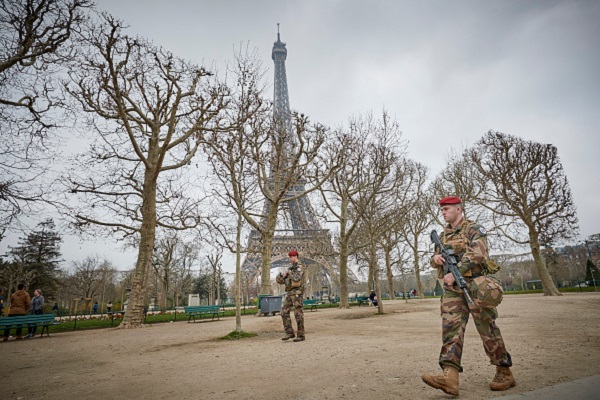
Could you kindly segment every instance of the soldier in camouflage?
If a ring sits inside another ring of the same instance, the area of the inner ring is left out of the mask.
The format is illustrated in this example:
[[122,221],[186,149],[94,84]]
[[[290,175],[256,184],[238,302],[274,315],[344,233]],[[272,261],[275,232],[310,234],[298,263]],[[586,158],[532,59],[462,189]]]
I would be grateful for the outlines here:
[[[281,339],[285,341],[291,339],[295,342],[305,341],[303,305],[303,298],[305,279],[305,271],[304,266],[298,261],[298,252],[294,250],[288,254],[292,264],[285,273],[279,273],[276,279],[277,283],[281,284],[285,284],[285,288],[287,295],[282,307],[281,314],[286,335]],[[297,335],[294,334],[290,313],[293,306],[294,314],[297,325]]]
[[458,268],[468,284],[475,305],[469,305],[451,273],[444,274],[443,269],[444,260],[437,247],[430,264],[438,270],[438,278],[443,280],[444,293],[441,300],[442,334],[443,343],[439,358],[439,363],[443,371],[440,375],[423,374],[422,379],[428,385],[455,396],[459,396],[459,372],[463,371],[461,362],[465,330],[470,313],[473,317],[476,328],[483,342],[483,346],[491,364],[496,366],[496,376],[490,384],[490,390],[505,390],[517,385],[510,369],[512,365],[511,356],[507,351],[499,329],[495,323],[498,313],[496,307],[502,300],[503,290],[500,283],[490,274],[497,271],[497,266],[489,259],[487,238],[485,229],[479,225],[462,217],[462,202],[460,198],[452,196],[443,199],[439,202],[444,220],[448,223],[440,237],[443,244],[453,249],[459,261]]

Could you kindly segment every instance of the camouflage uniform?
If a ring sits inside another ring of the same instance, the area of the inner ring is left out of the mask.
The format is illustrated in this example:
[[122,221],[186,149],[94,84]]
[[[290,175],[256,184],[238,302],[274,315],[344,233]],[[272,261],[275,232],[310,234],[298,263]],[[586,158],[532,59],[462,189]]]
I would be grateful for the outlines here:
[[[441,367],[451,366],[462,372],[461,360],[466,326],[469,318],[469,312],[473,317],[476,328],[482,340],[485,351],[490,359],[490,363],[497,366],[508,367],[512,365],[510,354],[506,350],[499,328],[494,324],[498,314],[496,307],[502,299],[502,288],[499,282],[488,273],[488,246],[485,229],[473,222],[463,219],[455,229],[448,224],[440,237],[443,244],[453,249],[459,261],[458,268],[469,285],[471,296],[475,304],[469,309],[469,305],[462,292],[455,283],[451,288],[444,281],[444,292],[441,300],[442,334],[443,343],[440,354],[439,361]],[[438,269],[438,279],[443,277],[443,267],[434,263],[432,258],[431,262],[432,266]],[[435,254],[439,254],[439,248],[435,248]]]
[[[281,274],[277,276],[276,281],[280,284],[285,284],[285,288],[287,295],[283,303],[281,314],[285,332],[289,335],[294,335],[290,313],[293,306],[294,310],[294,314],[297,325],[297,336],[303,338],[305,333],[304,328],[303,299],[305,276],[305,270],[303,265],[300,262],[292,264],[288,269],[288,276],[284,279]],[[300,287],[294,287],[294,282]]]

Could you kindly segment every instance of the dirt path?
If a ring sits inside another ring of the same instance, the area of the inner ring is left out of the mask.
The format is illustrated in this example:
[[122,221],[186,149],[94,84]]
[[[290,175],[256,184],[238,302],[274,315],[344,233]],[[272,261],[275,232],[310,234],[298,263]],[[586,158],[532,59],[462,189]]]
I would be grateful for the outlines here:
[[[364,307],[347,310],[329,309],[305,313],[308,340],[298,343],[282,342],[281,317],[243,317],[243,330],[258,333],[258,337],[234,342],[214,340],[234,330],[236,320],[230,316],[218,322],[160,324],[137,330],[110,329],[61,333],[42,339],[0,343],[0,399],[318,399],[429,399],[452,398],[425,385],[420,378],[422,372],[436,372],[440,341],[439,299],[385,302],[386,315],[376,316],[373,308]],[[488,385],[494,374],[494,368],[488,362],[472,321],[467,329],[460,386],[461,399],[486,399],[507,394],[515,394],[600,373],[600,293],[568,294],[559,298],[536,295],[507,296],[500,308],[498,323],[513,359],[517,387],[502,393],[490,392]]]

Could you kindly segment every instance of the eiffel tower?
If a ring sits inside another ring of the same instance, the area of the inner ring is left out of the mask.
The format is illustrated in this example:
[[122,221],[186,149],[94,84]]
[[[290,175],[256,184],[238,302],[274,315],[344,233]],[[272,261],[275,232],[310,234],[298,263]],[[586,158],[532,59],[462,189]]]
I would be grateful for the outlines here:
[[[322,229],[311,204],[307,196],[301,196],[296,199],[282,203],[278,217],[278,228],[275,232],[272,251],[271,269],[289,265],[287,253],[293,249],[299,252],[301,262],[307,267],[309,281],[306,290],[319,291],[324,285],[330,288],[339,287],[339,277],[335,258],[331,255],[334,251],[329,230]],[[279,24],[277,38],[272,50],[272,58],[274,62],[274,115],[291,133],[291,118],[285,62],[287,55],[286,44],[280,41]],[[247,248],[254,251],[248,253],[241,268],[247,276],[253,276],[255,281],[260,277],[261,254],[255,251],[261,248],[260,233],[254,228],[249,235]],[[288,190],[289,198],[305,192],[305,181],[299,180],[295,186]],[[266,201],[263,207],[263,216],[267,213],[269,205]],[[356,280],[355,276],[348,277],[352,280]],[[290,148],[291,143],[287,143],[286,148]]]

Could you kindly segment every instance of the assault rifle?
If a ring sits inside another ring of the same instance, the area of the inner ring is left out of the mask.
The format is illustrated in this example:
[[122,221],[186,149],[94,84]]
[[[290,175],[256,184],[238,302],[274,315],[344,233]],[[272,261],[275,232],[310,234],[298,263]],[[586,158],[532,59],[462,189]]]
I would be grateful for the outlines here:
[[445,261],[443,268],[444,276],[448,273],[452,273],[456,283],[463,292],[469,304],[474,305],[473,301],[470,296],[468,290],[468,286],[464,278],[458,269],[457,265],[458,261],[456,257],[453,249],[448,249],[444,247],[436,231],[434,229],[430,235],[431,240],[434,244],[440,248],[440,252]]

